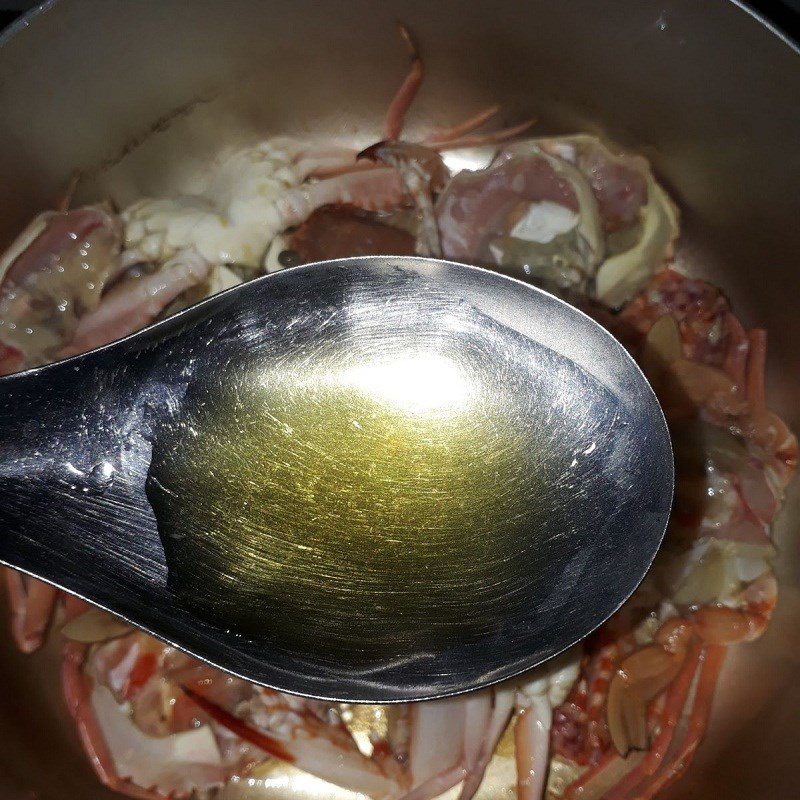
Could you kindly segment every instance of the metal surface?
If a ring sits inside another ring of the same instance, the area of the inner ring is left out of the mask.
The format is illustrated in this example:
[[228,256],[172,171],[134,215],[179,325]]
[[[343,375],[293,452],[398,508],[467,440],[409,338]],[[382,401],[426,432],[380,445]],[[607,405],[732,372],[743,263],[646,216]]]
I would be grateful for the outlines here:
[[[270,133],[299,132],[369,143],[379,136],[381,114],[405,67],[403,51],[396,44],[393,19],[400,17],[412,27],[422,46],[429,77],[409,122],[411,132],[457,119],[492,102],[503,102],[510,122],[534,113],[539,134],[594,130],[646,154],[681,207],[684,225],[677,258],[690,270],[725,287],[745,322],[770,329],[768,399],[796,429],[800,418],[800,318],[791,300],[800,295],[799,116],[793,99],[800,96],[800,60],[793,48],[736,4],[722,0],[644,0],[598,4],[592,0],[466,3],[457,0],[335,3],[194,0],[141,3],[64,1],[17,30],[0,48],[0,200],[2,237],[8,241],[33,214],[50,203],[75,167],[91,170],[146,133],[158,119],[198,98],[213,98],[151,137],[120,164],[85,184],[84,198],[110,194],[122,203],[141,195],[187,188],[223,141],[247,141]],[[780,600],[769,631],[757,644],[736,647],[727,660],[708,735],[688,773],[667,795],[678,798],[790,798],[796,795],[796,724],[800,698],[800,549],[797,537],[800,509],[796,482],[778,527]],[[84,757],[62,703],[58,678],[58,636],[46,651],[31,658],[15,653],[8,637],[0,639],[0,796],[7,800],[117,797],[99,785]],[[231,790],[226,797],[346,797],[331,786],[291,776]],[[506,755],[495,759],[485,797],[513,797],[514,776]]]
[[285,270],[224,293],[121,342],[75,359],[0,380],[0,560],[77,593],[222,668],[279,689],[332,699],[378,702],[428,698],[470,689],[519,674],[574,643],[610,616],[638,585],[658,549],[672,505],[672,446],[661,410],[645,378],[621,345],[596,323],[567,304],[527,284],[477,268],[409,257],[370,257]]

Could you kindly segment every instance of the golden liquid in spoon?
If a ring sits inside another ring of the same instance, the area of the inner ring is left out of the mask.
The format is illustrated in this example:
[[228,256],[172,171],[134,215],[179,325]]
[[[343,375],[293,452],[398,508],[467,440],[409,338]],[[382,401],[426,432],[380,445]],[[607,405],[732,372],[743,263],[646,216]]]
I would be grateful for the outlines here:
[[502,637],[509,606],[524,604],[526,593],[558,578],[548,573],[548,549],[563,522],[552,489],[566,464],[557,405],[558,382],[532,395],[528,374],[538,366],[528,352],[518,358],[487,350],[486,341],[464,348],[399,347],[383,355],[333,346],[311,353],[303,349],[246,371],[210,377],[183,405],[175,425],[163,434],[154,452],[148,490],[162,534],[173,592],[215,623],[274,648],[367,664],[417,651]]

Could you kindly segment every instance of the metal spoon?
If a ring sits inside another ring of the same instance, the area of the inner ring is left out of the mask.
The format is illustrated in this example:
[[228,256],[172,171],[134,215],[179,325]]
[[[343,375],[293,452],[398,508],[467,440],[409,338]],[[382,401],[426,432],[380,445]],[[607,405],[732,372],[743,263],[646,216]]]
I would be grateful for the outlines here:
[[76,358],[0,380],[0,561],[77,594],[226,671],[283,690],[327,699],[380,702],[432,698],[484,686],[530,669],[582,638],[609,617],[637,587],[660,545],[671,505],[673,478],[671,446],[662,412],[645,378],[620,344],[586,315],[530,285],[477,268],[418,258],[373,256],[293,268],[225,292],[120,342]]

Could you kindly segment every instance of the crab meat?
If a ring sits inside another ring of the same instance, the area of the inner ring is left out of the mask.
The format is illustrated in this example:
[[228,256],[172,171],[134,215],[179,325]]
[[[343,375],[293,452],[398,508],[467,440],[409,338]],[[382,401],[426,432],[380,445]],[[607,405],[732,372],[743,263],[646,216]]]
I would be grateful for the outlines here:
[[234,707],[252,697],[256,687],[220,673],[161,643],[143,633],[129,631],[125,636],[114,630],[117,638],[91,646],[71,642],[66,646],[62,670],[63,686],[69,709],[76,721],[83,745],[101,779],[112,788],[134,797],[169,797],[182,798],[220,786],[233,774],[263,760],[263,752],[230,735],[191,701],[181,689],[182,683],[202,684],[206,693],[222,704]]
[[586,135],[565,136],[538,140],[542,150],[576,165],[587,178],[593,191],[604,228],[608,232],[618,231],[635,222],[642,207],[646,204],[648,191],[647,180],[649,165],[642,156],[627,154],[615,154],[594,137]]
[[363,211],[352,206],[330,205],[318,209],[289,237],[279,237],[271,248],[266,267],[267,271],[276,271],[289,263],[281,264],[282,257],[296,258],[296,263],[307,263],[329,259],[367,255],[413,255],[415,251],[415,239],[411,233],[388,224],[376,213]]
[[172,258],[156,273],[124,281],[110,290],[93,311],[81,318],[73,339],[60,353],[60,357],[67,357],[88,351],[124,337],[150,324],[167,305],[189,289],[206,280],[209,276],[210,266],[203,258],[191,251],[183,251]]
[[[575,171],[566,166],[569,175],[558,172],[558,162],[533,154],[527,156],[506,154],[497,158],[487,170],[474,172],[464,171],[455,176],[438,200],[437,213],[444,254],[448,257],[473,260],[486,257],[490,241],[508,229],[513,229],[534,204],[548,203],[563,209],[565,214],[578,215],[580,204],[575,185],[569,179],[575,176]],[[576,177],[582,189],[586,193],[585,182]]]
[[162,263],[179,252],[191,248],[212,264],[240,264],[257,269],[271,239],[284,228],[276,209],[287,190],[298,187],[310,175],[329,175],[355,166],[355,151],[346,148],[316,146],[287,136],[268,140],[225,156],[213,167],[207,185],[197,194],[170,199],[145,198],[130,206],[122,214],[128,263],[138,260]]
[[604,303],[618,307],[632,295],[658,266],[671,255],[672,242],[677,235],[677,211],[653,177],[644,158],[614,153],[594,137],[576,136],[518,142],[502,151],[487,170],[459,173],[438,200],[437,213],[445,256],[493,264],[507,270],[517,270],[550,288],[587,291],[594,279],[595,295]]
[[119,273],[120,224],[106,206],[90,206],[62,213],[47,212],[38,216],[11,246],[0,261],[0,341],[4,349],[4,373],[22,365],[36,366],[54,359],[60,349],[72,336],[82,317],[96,308],[105,287]]
[[131,720],[126,707],[116,703],[110,689],[97,685],[92,691],[89,703],[100,727],[118,776],[143,788],[158,787],[159,792],[165,795],[188,795],[198,787],[208,788],[222,785],[227,776],[223,766],[219,748],[209,725],[158,737],[145,735]]

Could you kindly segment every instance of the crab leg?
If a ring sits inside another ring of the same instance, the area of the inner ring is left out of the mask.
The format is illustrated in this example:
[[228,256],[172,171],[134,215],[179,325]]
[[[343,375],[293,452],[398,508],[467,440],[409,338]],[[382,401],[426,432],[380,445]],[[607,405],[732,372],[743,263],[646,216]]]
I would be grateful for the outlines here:
[[[601,797],[605,800],[649,800],[685,771],[704,735],[713,698],[714,689],[725,657],[726,647],[718,645],[703,646],[694,642],[678,676],[671,684],[661,715],[660,731],[647,752],[636,752],[622,758],[611,749],[595,767],[591,768],[572,784],[564,795],[564,800],[575,800]],[[696,679],[696,685],[689,715],[688,729],[668,758],[668,754],[673,745],[681,714],[685,713],[686,702]],[[608,781],[612,775],[616,780]]]
[[480,692],[468,698],[465,704],[465,712],[463,754],[464,767],[468,770],[473,770],[478,762],[492,714],[492,692]]
[[473,116],[467,119],[462,122],[449,127],[442,127],[434,130],[425,137],[421,143],[424,145],[432,145],[440,142],[444,142],[457,139],[466,135],[472,132],[497,115],[500,109],[500,105],[493,105],[482,110]]
[[399,23],[400,34],[409,48],[411,59],[410,69],[403,82],[397,91],[387,110],[383,132],[383,139],[397,139],[401,134],[404,124],[405,116],[415,97],[423,81],[424,75],[424,67],[414,40],[406,27]]
[[465,778],[466,770],[462,762],[444,772],[439,773],[431,777],[409,792],[402,796],[401,800],[432,800],[455,786]]
[[395,142],[389,141],[376,144],[359,153],[358,158],[371,160],[388,165],[396,170],[408,192],[416,205],[421,218],[420,230],[417,237],[417,251],[420,255],[441,257],[442,253],[437,221],[433,203],[433,193],[441,190],[449,179],[449,172],[439,155],[427,148],[403,142]]
[[278,740],[266,734],[251,727],[235,716],[197,692],[184,685],[180,686],[185,694],[203,710],[209,717],[241,738],[254,744],[269,755],[287,763],[293,763],[297,760]]
[[563,796],[563,800],[599,800],[605,797],[605,792],[638,764],[643,755],[642,753],[634,752],[623,758],[611,747],[600,759],[595,765],[591,767],[567,788]]
[[543,795],[547,776],[550,733],[552,714],[552,710],[546,698],[533,698],[528,705],[522,708],[517,719],[515,729],[517,784],[517,800],[539,800]]
[[296,732],[289,731],[285,740],[279,739],[253,727],[202,695],[184,685],[182,688],[186,695],[218,724],[277,759],[295,765],[301,769],[323,779],[375,797],[396,796],[398,787],[395,781],[382,771],[379,763],[366,757],[353,745],[352,750],[348,750],[321,735],[318,729],[321,723],[315,719],[306,719],[308,727]]
[[480,134],[472,134],[447,140],[441,140],[429,143],[428,147],[440,151],[474,147],[499,143],[513,138],[523,133],[533,126],[535,120],[531,119],[497,131]]
[[704,649],[695,695],[694,704],[685,738],[675,753],[660,769],[652,783],[640,789],[634,800],[649,800],[668,785],[681,776],[688,766],[705,734],[716,685],[727,651],[724,646],[712,645]]
[[416,704],[411,709],[411,737],[409,755],[409,774],[413,788],[402,800],[430,800],[464,781],[458,800],[470,800],[479,787],[487,766],[513,709],[514,691],[505,689],[477,693],[465,699],[438,701],[431,704]]
[[122,779],[116,774],[111,753],[91,708],[89,678],[82,673],[82,665],[89,646],[70,642],[65,645],[62,667],[62,688],[69,712],[75,720],[80,740],[98,779],[110,789],[140,800],[160,800],[165,796],[157,791],[142,788],[130,781]]
[[56,211],[64,213],[69,212],[72,200],[82,176],[80,170],[74,170],[67,183],[57,200],[55,207]]
[[587,686],[586,709],[588,735],[585,746],[591,756],[603,751],[609,740],[609,736],[607,727],[604,717],[609,686],[614,673],[614,668],[621,655],[622,641],[617,641],[604,646],[592,656],[587,668],[588,681]]
[[765,384],[765,371],[767,335],[763,329],[754,329],[749,332],[750,345],[746,376],[746,395],[750,405],[750,412],[755,418],[766,412]]
[[[534,121],[532,120],[492,133],[470,135],[477,129],[496,116],[499,111],[499,105],[492,105],[463,121],[452,126],[435,129],[425,137],[421,143],[425,146],[440,150],[464,147],[473,147],[501,142],[514,137],[531,127]],[[387,110],[383,131],[383,140],[395,140],[399,138],[403,130],[406,115],[420,88],[424,78],[424,67],[415,42],[407,28],[401,24],[399,30],[410,51],[411,61],[409,71],[393,98]]]
[[12,613],[12,632],[17,645],[22,652],[29,654],[34,652],[41,647],[54,610],[59,591],[56,587],[39,580],[25,576],[21,573],[10,568],[5,568],[6,583],[9,594]]
[[303,180],[314,177],[318,179],[332,177],[349,172],[373,168],[371,164],[357,161],[358,150],[350,147],[336,146],[328,147],[311,147],[300,153],[294,167],[295,173]]
[[80,319],[74,338],[59,354],[62,358],[82,353],[124,337],[148,325],[173,300],[188,289],[206,278],[210,267],[199,255],[186,251],[177,255],[157,273],[125,283],[107,293],[96,308]]
[[622,800],[643,780],[653,775],[662,764],[674,737],[676,727],[680,719],[702,656],[702,647],[695,642],[680,673],[670,686],[660,720],[660,731],[641,762],[607,793],[606,800]]
[[401,178],[393,168],[381,167],[357,172],[351,172],[287,191],[280,199],[277,210],[280,220],[276,227],[281,230],[301,223],[317,208],[332,203],[340,203],[351,204],[368,211],[384,210],[401,202],[405,195],[405,190]]
[[693,613],[693,623],[698,634],[705,643],[712,645],[728,645],[744,641],[753,641],[763,634],[768,624],[777,600],[777,585],[773,576],[766,576],[755,581],[748,588],[745,595],[747,603],[744,608],[738,609],[723,607],[702,607]]
[[495,689],[494,694],[494,703],[491,714],[485,729],[477,759],[472,766],[465,746],[465,761],[468,771],[458,800],[469,800],[478,789],[498,743],[509,722],[514,706],[514,691],[505,689]]
[[373,165],[368,162],[362,162],[355,160],[358,152],[355,148],[338,155],[309,156],[298,162],[297,169],[301,174],[305,173],[305,177],[324,178],[329,178],[352,172],[374,169]]

